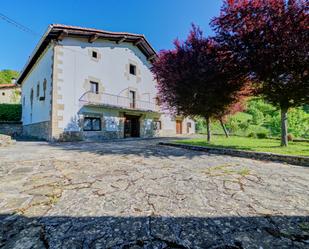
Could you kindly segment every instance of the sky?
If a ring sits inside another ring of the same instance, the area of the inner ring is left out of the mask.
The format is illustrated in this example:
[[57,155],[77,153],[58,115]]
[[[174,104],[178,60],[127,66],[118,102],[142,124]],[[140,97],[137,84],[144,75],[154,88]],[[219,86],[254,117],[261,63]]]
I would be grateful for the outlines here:
[[109,0],[46,0],[42,1],[34,0],[13,0],[7,1],[1,0],[0,9],[0,13],[27,27],[38,35],[22,31],[13,25],[6,22],[0,18],[0,30],[1,34],[0,45],[0,69],[12,69],[20,72],[34,49],[40,38],[46,30],[49,24],[55,23],[101,29],[111,31],[128,32],[144,34],[156,51],[164,49],[169,49],[173,47],[173,42],[176,38],[185,39],[193,23],[199,26],[203,30],[205,35],[209,35],[213,34],[209,25],[211,19],[219,14],[220,8],[222,4],[222,0],[119,0],[115,1]]

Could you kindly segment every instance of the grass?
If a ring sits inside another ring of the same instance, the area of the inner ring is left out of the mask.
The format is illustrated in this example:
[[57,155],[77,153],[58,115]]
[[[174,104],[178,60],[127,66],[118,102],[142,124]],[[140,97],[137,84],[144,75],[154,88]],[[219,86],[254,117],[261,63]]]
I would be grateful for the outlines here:
[[203,146],[218,148],[228,148],[233,149],[253,151],[262,152],[268,152],[272,153],[288,155],[305,156],[309,157],[309,142],[290,142],[288,147],[280,147],[280,140],[270,139],[261,139],[244,137],[232,136],[228,138],[221,136],[213,136],[211,141],[209,144],[206,140],[206,136],[205,138],[190,139],[173,141],[177,143],[192,145]]

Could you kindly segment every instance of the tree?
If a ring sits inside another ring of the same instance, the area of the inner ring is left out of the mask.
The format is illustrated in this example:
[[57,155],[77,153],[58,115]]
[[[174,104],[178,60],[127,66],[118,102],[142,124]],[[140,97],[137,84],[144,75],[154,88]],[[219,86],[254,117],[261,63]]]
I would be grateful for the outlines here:
[[221,11],[221,15],[212,21],[212,25],[217,34],[216,41],[223,46],[228,47],[233,55],[245,70],[247,74],[255,84],[256,89],[268,101],[281,109],[281,146],[288,146],[287,133],[287,116],[288,110],[292,107],[297,107],[309,102],[309,65],[308,61],[309,53],[309,37],[308,26],[309,20],[308,11],[309,5],[308,1],[302,0],[291,0],[287,1],[283,0],[229,0],[224,3]]
[[5,69],[6,70],[0,70],[0,84],[6,84],[11,83],[12,78],[16,78],[18,77],[18,73],[17,71]]
[[206,118],[207,132],[207,140],[210,141],[210,119],[225,114],[227,109],[238,101],[239,93],[243,88],[244,84],[243,76],[242,70],[234,60],[230,53],[222,48],[211,38],[204,38],[201,30],[193,25],[193,27],[186,41],[181,43],[178,39],[174,43],[175,47],[173,50],[161,51],[153,65],[152,70],[158,83],[159,97],[164,106],[175,114],[179,114],[187,116],[200,116]]

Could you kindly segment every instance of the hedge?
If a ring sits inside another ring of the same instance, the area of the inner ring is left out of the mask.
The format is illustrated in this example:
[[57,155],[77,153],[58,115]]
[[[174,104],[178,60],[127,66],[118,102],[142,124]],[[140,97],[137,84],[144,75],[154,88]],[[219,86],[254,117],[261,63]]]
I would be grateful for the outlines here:
[[19,121],[21,120],[22,108],[21,104],[0,104],[0,121]]

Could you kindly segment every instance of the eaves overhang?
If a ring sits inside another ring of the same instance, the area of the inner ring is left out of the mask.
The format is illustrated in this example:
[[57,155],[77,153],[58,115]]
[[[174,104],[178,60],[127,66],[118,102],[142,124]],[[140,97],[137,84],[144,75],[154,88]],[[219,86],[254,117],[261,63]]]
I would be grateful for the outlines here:
[[54,40],[58,41],[67,37],[82,38],[86,38],[89,43],[93,43],[98,39],[103,39],[113,41],[117,43],[126,42],[132,43],[141,50],[141,51],[146,57],[150,61],[156,58],[157,55],[156,52],[147,40],[144,35],[124,32],[113,32],[102,30],[89,28],[85,28],[76,26],[71,26],[59,24],[51,24],[38,43],[25,66],[21,72],[17,80],[17,84],[21,84],[26,77],[41,55],[53,39]]

